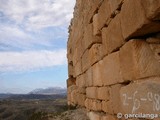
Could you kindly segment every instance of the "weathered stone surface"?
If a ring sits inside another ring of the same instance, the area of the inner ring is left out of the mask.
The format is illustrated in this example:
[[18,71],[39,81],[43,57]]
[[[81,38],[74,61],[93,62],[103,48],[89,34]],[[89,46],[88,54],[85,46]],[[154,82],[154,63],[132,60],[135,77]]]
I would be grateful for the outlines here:
[[79,94],[77,94],[77,99],[78,105],[83,106],[85,106],[86,95],[82,94],[77,93]]
[[103,112],[113,114],[113,110],[111,101],[102,101],[102,110]]
[[71,85],[73,86],[69,86],[67,89],[67,92],[70,93],[74,90],[78,88],[76,85]]
[[99,113],[93,112],[88,112],[87,114],[90,120],[101,120],[101,115]]
[[86,94],[86,88],[84,87],[79,87],[78,88],[77,87],[78,93],[85,94]]
[[110,6],[108,0],[104,0],[98,11],[98,30],[99,30],[103,29],[101,28],[104,27],[108,19],[110,18],[111,14]]
[[90,65],[89,56],[89,50],[86,50],[82,57],[82,72],[85,72],[88,68],[89,70]]
[[77,94],[78,96],[77,91],[76,89],[72,91],[71,94],[71,102],[76,105],[78,102],[77,98],[78,98]]
[[100,31],[98,27],[99,27],[98,24],[98,14],[95,14],[93,17],[93,35],[99,35],[100,33]]
[[[123,5],[120,13],[121,17],[121,24],[123,37],[126,39],[129,39],[134,37],[141,36],[151,33],[154,33],[160,31],[160,23],[155,21],[151,21],[146,18],[146,15],[147,11],[145,11],[145,7],[146,9],[150,9],[150,7],[153,7],[151,3],[150,5],[151,0],[145,0],[145,2],[142,0],[125,0],[124,4]],[[147,5],[143,6],[142,2]],[[151,14],[153,14],[157,11],[154,11],[150,10],[154,13]],[[148,4],[150,6],[147,6]]]
[[101,111],[102,111],[102,105],[101,101],[93,99],[88,99],[88,97],[85,101],[85,106],[88,110]]
[[109,102],[110,100],[113,111],[114,114],[121,113],[122,112],[120,98],[120,90],[122,86],[121,84],[115,84],[117,85],[112,85],[109,92],[110,96]]
[[76,79],[74,78],[68,78],[67,81],[67,88],[73,85],[76,85]]
[[87,87],[86,90],[86,97],[89,98],[96,99],[97,97],[97,87]]
[[119,9],[121,5],[123,2],[123,0],[108,0],[109,2],[111,13],[112,14],[117,14],[115,13],[117,9]]
[[89,87],[93,86],[93,67],[91,67],[86,71],[85,75],[86,79],[86,86]]
[[120,19],[119,20],[120,16],[118,14],[111,22],[108,27],[102,29],[102,36],[103,54],[105,55],[110,53],[120,48],[125,42],[124,38],[123,38],[121,30]]
[[94,64],[92,68],[93,70],[93,86],[102,86],[103,85],[102,76],[102,70],[101,69],[103,65],[103,62],[101,61],[97,62],[99,63]]
[[101,68],[102,70],[101,75],[104,85],[110,85],[118,83],[123,82],[123,80],[121,74],[120,67],[119,52],[114,52],[116,53],[113,53],[107,56],[103,59],[103,63]]
[[85,87],[86,85],[84,84],[86,84],[85,80],[86,82],[84,74],[81,75],[76,78],[76,85],[79,87]]
[[81,62],[83,61],[78,61],[75,66],[74,69],[74,77],[76,77],[82,73],[82,63]]
[[74,68],[72,63],[74,62],[70,62],[69,64],[68,62],[68,75],[69,77],[73,77],[74,75]]
[[92,65],[98,61],[102,58],[102,44],[93,44],[91,48],[89,50],[89,59],[90,65]]
[[144,8],[146,15],[147,18],[153,20],[160,20],[160,1],[158,0],[153,0],[155,1],[151,0],[140,0],[140,1]]
[[84,38],[82,40],[82,45],[84,50],[86,50],[86,49],[91,47],[94,43],[101,43],[102,41],[100,36],[94,36],[93,33],[93,24],[91,23],[92,24],[88,24],[85,29],[84,36]]
[[149,78],[143,79],[143,81],[137,81],[121,88],[120,93],[121,101],[121,105],[124,112],[125,113],[146,113],[150,114],[159,113],[160,111],[160,103],[159,105],[160,97],[160,93],[160,77],[153,77]]
[[108,101],[109,99],[109,88],[107,87],[101,87],[97,88],[97,99],[102,100]]
[[106,116],[102,116],[101,120],[118,120],[112,115],[104,115]]
[[[123,79],[128,80],[135,80],[141,78],[152,76],[160,75],[160,65],[159,56],[160,44],[154,45],[150,45],[146,42],[142,40],[131,40],[123,46],[120,50],[120,56],[121,70],[123,78]],[[125,55],[125,60],[124,58]],[[156,47],[153,47],[154,46]]]

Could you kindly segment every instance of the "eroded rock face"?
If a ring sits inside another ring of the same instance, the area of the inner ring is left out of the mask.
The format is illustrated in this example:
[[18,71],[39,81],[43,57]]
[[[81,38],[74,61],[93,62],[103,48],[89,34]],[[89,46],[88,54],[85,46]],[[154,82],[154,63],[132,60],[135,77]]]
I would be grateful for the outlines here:
[[[67,48],[68,68],[69,74],[68,72],[69,79],[67,80],[68,94],[68,104],[74,106],[78,105],[84,107],[88,110],[88,115],[91,120],[118,120],[116,114],[120,113],[124,114],[149,113],[155,114],[160,112],[160,72],[160,4],[160,0],[77,0],[74,13],[74,17],[69,28],[69,36]],[[130,119],[134,119],[138,120],[138,118],[130,117]]]

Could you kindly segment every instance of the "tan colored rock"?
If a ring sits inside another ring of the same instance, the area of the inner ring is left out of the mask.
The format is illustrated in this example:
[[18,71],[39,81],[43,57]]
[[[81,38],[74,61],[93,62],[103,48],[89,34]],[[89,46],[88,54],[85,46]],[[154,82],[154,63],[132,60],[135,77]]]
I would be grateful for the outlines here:
[[85,87],[86,85],[85,75],[83,74],[79,76],[76,78],[76,85],[79,87]]
[[76,85],[76,79],[74,78],[68,78],[67,81],[67,88],[73,85]]
[[77,91],[78,89],[78,93],[85,94],[86,94],[86,88],[84,87],[78,87]]
[[113,114],[113,110],[111,101],[102,101],[102,110],[103,112]]
[[83,106],[85,106],[86,95],[78,93],[77,95],[77,99],[78,105]]
[[99,27],[98,20],[98,14],[95,14],[93,17],[93,35],[99,35],[100,33],[100,31],[98,27]]
[[101,75],[104,85],[110,85],[123,82],[124,80],[122,78],[120,68],[119,52],[114,52],[116,53],[113,53],[107,56],[103,59],[103,63],[101,68],[102,70]]
[[[152,0],[145,0],[145,2],[142,0],[125,0],[125,1],[123,5],[120,13],[121,21],[122,33],[124,38],[128,40],[129,39],[135,37],[142,36],[150,33],[154,33],[160,31],[160,23],[155,21],[151,21],[147,19],[146,14],[148,14],[146,10],[145,12],[145,9],[150,9],[150,7],[149,6],[151,6],[153,5],[148,3],[152,2],[150,1]],[[142,3],[142,2],[149,5],[148,7],[147,5],[144,6]],[[150,10],[153,12],[154,15],[156,11],[154,11]]]
[[78,88],[76,85],[71,85],[73,86],[69,86],[67,89],[67,92],[70,93],[74,90]]
[[101,101],[97,100],[92,100],[92,102],[88,104],[92,104],[89,106],[91,106],[91,110],[98,111],[102,111],[102,105]]
[[121,88],[120,93],[121,101],[121,105],[124,112],[125,113],[138,113],[151,114],[155,114],[160,112],[160,103],[159,105],[160,97],[160,77],[152,77],[150,78],[142,79],[142,81],[137,81]]
[[104,27],[108,19],[110,18],[111,14],[110,6],[108,0],[104,0],[98,11],[98,30],[99,30],[103,29],[101,28]]
[[102,100],[108,101],[110,96],[109,95],[109,88],[107,87],[100,87],[98,88],[97,89],[97,99]]
[[93,33],[93,24],[91,24],[93,23],[89,24],[85,27],[84,38],[82,40],[82,45],[84,50],[88,49],[89,48],[94,44],[97,43],[101,43],[102,41],[100,36],[94,36]]
[[118,14],[111,22],[108,27],[104,27],[102,30],[102,42],[103,54],[106,55],[107,55],[120,48],[125,42],[124,38],[123,38],[121,30],[120,17]]
[[68,75],[69,77],[73,77],[74,75],[74,68],[72,62],[68,63]]
[[71,102],[76,105],[78,102],[77,98],[78,98],[77,94],[78,96],[77,91],[76,89],[72,91],[71,94]]
[[111,103],[113,111],[114,114],[121,113],[123,112],[121,107],[120,96],[120,90],[122,86],[121,84],[115,84],[117,85],[112,85],[109,92],[110,96],[110,99],[109,100]]
[[101,68],[103,67],[103,63],[102,60],[98,62],[99,63],[94,64],[92,68],[93,72],[93,86],[102,86],[103,85],[102,76],[102,72]]
[[79,60],[74,67],[74,77],[76,77],[82,73],[82,62],[80,58],[80,62]]
[[[159,44],[155,45],[157,46],[149,44],[146,42],[142,40],[132,40],[128,42],[120,49],[120,56],[121,70],[123,78],[123,79],[128,80],[135,80],[141,78],[152,76],[160,75],[160,67],[159,54],[160,46]],[[125,60],[124,58],[125,55]],[[153,47],[154,46],[156,47]]]
[[89,50],[86,50],[82,57],[82,72],[85,72],[88,68],[89,70],[90,65],[89,56]]
[[87,87],[86,90],[86,97],[89,98],[96,99],[97,97],[97,87]]
[[85,75],[86,79],[85,77],[86,81],[86,86],[89,87],[93,86],[93,67],[91,67],[86,71]]
[[101,117],[103,118],[100,120],[118,120],[112,115],[106,115]]
[[92,65],[98,61],[102,58],[102,44],[93,44],[91,48],[89,50],[89,59],[90,65]]
[[158,0],[153,0],[155,1],[151,0],[140,0],[140,1],[143,6],[146,13],[146,17],[149,19],[154,20],[160,20],[160,1]]
[[87,114],[90,120],[101,120],[101,114],[94,112],[88,112]]

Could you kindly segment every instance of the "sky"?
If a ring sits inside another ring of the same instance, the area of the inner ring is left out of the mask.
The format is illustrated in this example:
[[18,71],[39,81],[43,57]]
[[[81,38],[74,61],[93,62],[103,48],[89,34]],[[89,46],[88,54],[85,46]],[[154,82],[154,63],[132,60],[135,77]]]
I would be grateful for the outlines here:
[[66,47],[68,36],[68,28],[70,20],[73,16],[73,9],[75,4],[75,0],[0,0],[0,93],[27,93],[37,88],[58,87],[66,87],[66,80],[68,76],[67,68]]

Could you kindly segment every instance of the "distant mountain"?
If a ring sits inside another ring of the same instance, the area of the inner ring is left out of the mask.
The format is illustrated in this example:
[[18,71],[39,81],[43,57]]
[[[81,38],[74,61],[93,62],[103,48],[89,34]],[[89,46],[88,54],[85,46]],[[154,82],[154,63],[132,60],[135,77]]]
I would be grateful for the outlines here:
[[66,94],[66,90],[67,92],[66,88],[56,87],[48,87],[50,88],[42,89],[43,88],[36,89],[28,93],[31,94],[37,94],[48,95],[61,94]]

